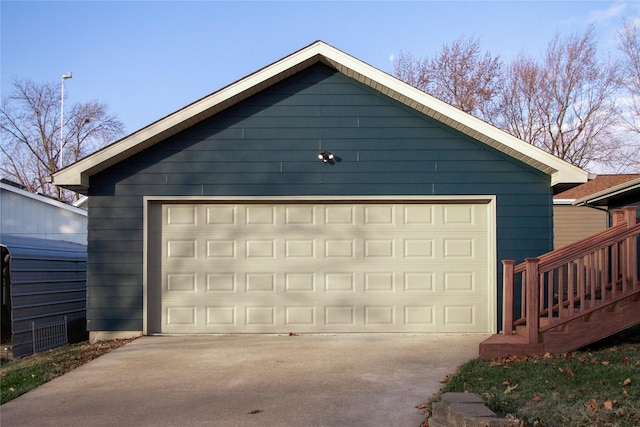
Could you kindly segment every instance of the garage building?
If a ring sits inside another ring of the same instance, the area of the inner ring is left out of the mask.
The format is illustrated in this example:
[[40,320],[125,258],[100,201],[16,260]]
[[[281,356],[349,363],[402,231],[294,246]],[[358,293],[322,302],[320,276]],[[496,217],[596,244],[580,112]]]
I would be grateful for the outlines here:
[[498,324],[500,260],[533,257],[553,249],[553,193],[586,181],[589,174],[454,108],[322,42],[316,42],[116,142],[52,176],[55,184],[89,195],[87,324],[93,339],[138,334],[191,333],[479,332],[495,332]]

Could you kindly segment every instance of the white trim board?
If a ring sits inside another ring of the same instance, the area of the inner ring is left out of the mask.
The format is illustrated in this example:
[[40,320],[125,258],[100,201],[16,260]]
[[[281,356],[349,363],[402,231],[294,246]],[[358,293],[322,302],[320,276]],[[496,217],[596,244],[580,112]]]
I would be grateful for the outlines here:
[[150,238],[151,206],[159,206],[166,203],[224,203],[237,202],[246,204],[250,202],[261,203],[296,203],[307,204],[312,203],[325,204],[333,202],[338,203],[354,202],[359,203],[402,203],[410,202],[432,204],[487,204],[487,236],[489,248],[487,270],[488,326],[490,330],[489,333],[495,333],[497,326],[497,287],[490,285],[497,283],[497,245],[496,196],[488,195],[472,196],[399,196],[382,196],[378,197],[364,196],[306,196],[300,197],[288,196],[272,197],[268,196],[258,197],[224,197],[212,196],[208,197],[188,196],[144,197],[143,262],[143,335],[149,335],[149,287],[151,270],[152,266],[149,259],[151,248]]

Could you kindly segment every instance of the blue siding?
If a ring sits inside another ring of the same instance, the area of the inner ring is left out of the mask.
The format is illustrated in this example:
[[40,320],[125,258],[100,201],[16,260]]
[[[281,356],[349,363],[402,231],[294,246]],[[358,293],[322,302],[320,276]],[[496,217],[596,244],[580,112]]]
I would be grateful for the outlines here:
[[[497,195],[497,260],[535,256],[552,249],[552,203],[549,177],[377,92],[323,65],[318,64],[142,152],[91,178],[89,206],[89,315],[91,330],[142,330],[143,196],[184,196],[409,195]],[[328,149],[337,155],[337,162],[331,166],[318,161],[317,153]]]

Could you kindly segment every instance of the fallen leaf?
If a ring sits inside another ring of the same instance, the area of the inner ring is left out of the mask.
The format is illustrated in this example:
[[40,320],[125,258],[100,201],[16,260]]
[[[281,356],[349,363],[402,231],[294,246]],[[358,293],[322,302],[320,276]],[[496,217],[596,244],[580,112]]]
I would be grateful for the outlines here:
[[424,409],[428,406],[426,404],[422,403],[417,405],[414,407],[417,409]]
[[13,392],[14,390],[15,392],[15,388],[11,387],[10,389],[9,387],[9,391]]
[[536,402],[542,401],[544,400],[542,396],[538,395],[534,395],[531,400],[534,401],[538,401]]
[[502,382],[502,385],[508,385],[510,384],[510,380],[506,380]]
[[604,408],[608,410],[612,410],[613,408],[613,401],[609,400],[608,400],[604,402]]
[[607,366],[611,363],[608,361],[603,361],[601,362],[603,366]]
[[518,384],[517,384],[513,386],[507,386],[506,390],[503,392],[505,395],[509,394],[518,387]]
[[256,409],[249,411],[248,414],[257,414],[261,412],[262,412],[264,411],[259,409]]
[[587,407],[593,411],[596,411],[598,408],[598,404],[596,400],[594,398],[587,403]]
[[630,362],[629,358],[627,357],[623,358],[619,361],[624,364],[629,364]]
[[570,367],[565,367],[567,368],[559,368],[559,372],[564,373],[566,374],[566,378],[569,379],[573,377],[575,375]]
[[632,379],[628,378],[624,380],[622,384],[623,388],[624,387],[628,385],[631,384],[631,380]]
[[627,392],[626,388],[623,387],[623,395],[626,395],[624,396],[628,395],[628,390]]
[[440,383],[445,384],[449,381],[449,376],[447,375],[443,380],[439,381]]
[[299,334],[292,332],[291,333],[290,331],[289,336],[298,336]]

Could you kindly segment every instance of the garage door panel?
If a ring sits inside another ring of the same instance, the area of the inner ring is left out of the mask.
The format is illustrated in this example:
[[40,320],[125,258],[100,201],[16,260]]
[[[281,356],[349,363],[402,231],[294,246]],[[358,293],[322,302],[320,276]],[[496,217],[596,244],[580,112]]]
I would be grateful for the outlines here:
[[246,206],[244,210],[246,215],[244,217],[246,225],[257,225],[261,226],[270,225],[276,225],[276,219],[275,206],[259,206]]
[[234,270],[239,265],[218,266],[217,272],[211,273],[206,272],[196,273],[197,265],[185,265],[167,270],[165,276],[166,291],[190,290],[196,292],[242,292],[246,290],[266,290],[268,285],[269,290],[286,292],[317,291],[391,290],[398,292],[460,291],[466,294],[477,293],[486,294],[487,289],[483,286],[485,282],[486,270],[479,266],[475,269],[473,265],[455,266],[447,270],[435,271],[416,268],[407,268],[402,271],[391,271],[383,266],[373,267],[366,272],[353,272],[353,268],[347,264],[324,269],[320,268],[297,268],[277,273],[269,270],[268,265],[264,264],[239,273]]
[[160,306],[162,333],[240,333],[327,332],[489,332],[488,270],[489,234],[487,204],[370,203],[354,204],[338,202],[323,204],[212,203],[162,205],[162,222],[158,236],[160,256],[159,272],[161,295],[158,301],[149,301]]
[[163,333],[276,333],[299,332],[351,332],[355,330],[362,332],[443,332],[443,327],[449,332],[469,332],[470,328],[478,328],[483,319],[474,302],[469,304],[459,303],[452,305],[390,305],[381,305],[377,302],[366,305],[346,305],[337,301],[336,304],[306,306],[273,304],[210,306],[197,307],[189,306],[171,306],[166,308],[167,318],[163,320]]
[[218,273],[210,273],[206,274],[206,292],[218,292],[226,294],[237,291],[237,274],[234,272],[226,272],[222,271]]
[[168,226],[183,225],[197,225],[197,207],[193,206],[168,206],[166,212],[166,223]]
[[324,213],[324,219],[323,224],[327,226],[336,226],[355,225],[355,206],[335,205],[331,205],[329,206],[325,206],[323,211]]
[[212,226],[235,226],[238,220],[237,217],[237,206],[208,206],[203,209],[199,210],[204,211],[205,219],[204,224]]

